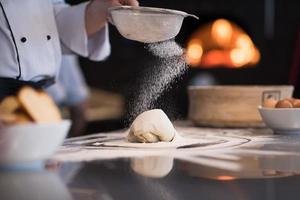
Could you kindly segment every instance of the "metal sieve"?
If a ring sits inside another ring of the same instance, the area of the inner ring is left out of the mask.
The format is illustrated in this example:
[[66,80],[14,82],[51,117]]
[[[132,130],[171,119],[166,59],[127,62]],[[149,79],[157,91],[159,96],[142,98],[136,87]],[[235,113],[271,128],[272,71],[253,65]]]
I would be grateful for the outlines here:
[[145,43],[151,43],[163,41],[171,39],[175,37],[179,32],[182,25],[183,19],[186,17],[193,17],[198,19],[198,17],[181,11],[168,9],[147,7],[118,6],[109,9],[111,23],[114,24],[122,36],[128,39],[137,41]]

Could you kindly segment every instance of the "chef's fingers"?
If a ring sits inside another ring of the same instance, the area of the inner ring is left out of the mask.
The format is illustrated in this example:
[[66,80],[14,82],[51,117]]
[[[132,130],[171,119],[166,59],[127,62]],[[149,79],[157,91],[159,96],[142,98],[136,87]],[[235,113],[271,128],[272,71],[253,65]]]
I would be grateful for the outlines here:
[[122,6],[123,5],[121,1],[119,0],[113,0],[112,2],[111,0],[111,4],[112,8],[114,6]]
[[138,6],[139,6],[139,2],[136,0],[120,0],[120,3],[123,5]]

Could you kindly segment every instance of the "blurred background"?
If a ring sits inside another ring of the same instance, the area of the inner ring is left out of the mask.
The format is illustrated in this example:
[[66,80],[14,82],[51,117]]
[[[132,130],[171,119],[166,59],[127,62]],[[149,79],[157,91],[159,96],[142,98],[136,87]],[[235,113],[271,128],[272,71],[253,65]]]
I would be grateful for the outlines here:
[[[287,84],[291,83],[297,86],[298,72],[298,65],[300,69],[300,40],[297,41],[300,22],[300,1],[296,0],[208,0],[174,0],[152,1],[140,0],[140,6],[160,7],[181,10],[199,16],[200,20],[186,18],[179,34],[175,40],[186,49],[190,64],[189,71],[156,101],[157,108],[161,108],[173,119],[186,119],[188,108],[187,86],[192,85],[209,85],[213,84],[230,85],[262,85]],[[131,103],[137,94],[137,81],[149,67],[153,66],[158,61],[145,48],[145,44],[128,40],[122,37],[112,25],[110,25],[110,38],[112,50],[111,56],[103,62],[93,62],[83,58],[79,59],[81,68],[89,86],[92,90],[88,118],[88,125],[85,132],[92,133],[117,129],[126,127],[126,117],[131,108]],[[84,1],[68,0],[69,4],[76,4]],[[295,96],[299,96],[299,90],[296,86]]]

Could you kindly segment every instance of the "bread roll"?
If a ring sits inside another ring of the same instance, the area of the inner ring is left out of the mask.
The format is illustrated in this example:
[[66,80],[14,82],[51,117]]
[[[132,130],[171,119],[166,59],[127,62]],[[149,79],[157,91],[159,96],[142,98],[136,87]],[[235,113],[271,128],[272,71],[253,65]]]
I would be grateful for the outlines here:
[[15,112],[16,110],[20,108],[20,104],[16,97],[12,96],[10,96],[5,98],[1,101],[0,106],[0,115],[10,114]]
[[46,93],[42,91],[37,91],[32,88],[28,87],[24,87],[19,91],[18,95],[18,99],[20,102],[23,108],[33,120],[35,122],[39,123],[58,122],[62,120],[59,109],[57,107],[50,96]]

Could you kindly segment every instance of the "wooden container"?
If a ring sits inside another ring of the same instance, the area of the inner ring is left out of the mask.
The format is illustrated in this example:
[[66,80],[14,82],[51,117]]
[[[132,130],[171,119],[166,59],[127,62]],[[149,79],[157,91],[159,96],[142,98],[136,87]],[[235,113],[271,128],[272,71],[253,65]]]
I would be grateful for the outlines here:
[[264,126],[258,111],[258,107],[264,99],[272,97],[278,100],[281,99],[291,97],[294,89],[294,86],[284,85],[272,86],[192,86],[188,88],[189,98],[189,119],[193,121],[197,125],[216,127],[260,127]]

